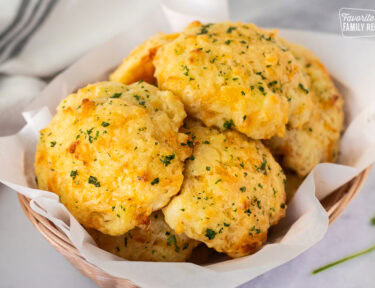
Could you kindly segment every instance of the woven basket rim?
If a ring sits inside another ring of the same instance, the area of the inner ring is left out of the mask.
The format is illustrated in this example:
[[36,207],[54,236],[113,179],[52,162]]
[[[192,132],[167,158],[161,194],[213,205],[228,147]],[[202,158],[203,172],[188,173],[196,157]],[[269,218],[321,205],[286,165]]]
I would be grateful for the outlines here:
[[[28,218],[32,223],[55,249],[70,261],[72,265],[76,267],[83,275],[90,278],[100,287],[137,287],[133,283],[126,279],[118,278],[107,273],[89,262],[83,257],[65,234],[57,228],[54,224],[44,217],[32,210],[29,203],[30,199],[19,193],[18,194],[19,201],[24,212]],[[364,170],[353,179],[336,190],[321,201],[321,202],[329,217],[329,224],[332,224],[340,215],[351,201],[359,192],[371,169],[372,165]]]

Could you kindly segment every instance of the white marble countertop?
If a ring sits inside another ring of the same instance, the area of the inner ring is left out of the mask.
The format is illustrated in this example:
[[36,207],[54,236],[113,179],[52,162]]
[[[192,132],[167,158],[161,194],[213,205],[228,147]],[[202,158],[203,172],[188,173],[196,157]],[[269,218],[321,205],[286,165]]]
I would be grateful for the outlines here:
[[[240,287],[286,287],[290,288],[299,287],[328,287],[332,288],[355,287],[375,287],[375,275],[374,270],[375,252],[350,261],[316,275],[312,275],[311,271],[323,265],[340,258],[369,247],[375,244],[375,227],[370,225],[370,219],[375,216],[375,169],[373,169],[360,193],[347,208],[340,218],[332,225],[324,239],[312,248],[292,261],[269,272],[245,284]],[[80,274],[72,265],[49,244],[27,219],[18,203],[16,193],[0,185],[0,287],[95,287],[94,283]],[[338,10],[342,7],[369,8],[375,9],[373,0],[362,0],[354,2],[347,0],[341,1],[337,0],[331,1],[318,0],[310,1],[284,0],[274,1],[232,0],[230,5],[232,20],[252,21],[261,26],[268,26],[323,31],[339,33]]]

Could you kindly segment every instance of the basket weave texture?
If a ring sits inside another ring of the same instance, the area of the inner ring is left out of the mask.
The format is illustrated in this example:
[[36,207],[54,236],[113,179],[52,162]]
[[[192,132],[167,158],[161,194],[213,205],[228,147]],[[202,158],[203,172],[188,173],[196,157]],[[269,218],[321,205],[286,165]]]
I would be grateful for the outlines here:
[[[125,288],[138,287],[128,280],[118,278],[108,274],[99,268],[91,264],[84,259],[73,245],[67,236],[62,232],[52,223],[42,216],[38,214],[30,207],[28,198],[21,194],[18,195],[20,203],[26,215],[33,224],[53,247],[66,258],[74,266],[84,275],[90,278],[101,288],[127,287]],[[330,224],[334,222],[353,198],[358,194],[364,182],[367,177],[371,167],[370,166],[349,182],[338,189],[325,198],[321,202],[328,214]]]

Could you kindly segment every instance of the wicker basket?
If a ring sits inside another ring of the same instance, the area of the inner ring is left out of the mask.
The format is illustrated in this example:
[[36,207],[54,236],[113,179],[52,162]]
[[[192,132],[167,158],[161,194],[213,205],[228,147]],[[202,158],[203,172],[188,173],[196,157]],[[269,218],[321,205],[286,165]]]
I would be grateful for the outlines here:
[[[56,248],[58,252],[68,259],[82,274],[90,278],[100,287],[138,287],[127,280],[118,278],[110,275],[85,260],[64,233],[59,230],[48,220],[31,209],[29,203],[29,199],[21,194],[18,194],[20,203],[26,215],[34,225],[43,235],[52,246]],[[371,167],[369,167],[361,173],[355,178],[337,190],[321,201],[329,216],[329,222],[331,225],[343,211],[348,204],[359,192],[366,178]]]

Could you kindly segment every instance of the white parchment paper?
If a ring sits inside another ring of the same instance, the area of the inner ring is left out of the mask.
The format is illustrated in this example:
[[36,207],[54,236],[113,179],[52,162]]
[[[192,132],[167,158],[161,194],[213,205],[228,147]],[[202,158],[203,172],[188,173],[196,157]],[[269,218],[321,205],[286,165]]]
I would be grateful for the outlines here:
[[[346,131],[342,138],[340,164],[319,164],[306,178],[288,207],[287,216],[272,233],[269,243],[254,255],[205,266],[200,266],[189,263],[167,263],[133,262],[123,260],[98,248],[83,228],[59,201],[55,194],[35,189],[33,165],[35,149],[39,131],[49,123],[58,103],[70,93],[90,83],[105,79],[108,75],[134,47],[150,36],[158,32],[170,32],[171,29],[161,11],[154,11],[153,14],[128,27],[123,33],[86,55],[53,80],[30,106],[28,112],[24,113],[27,124],[17,135],[0,138],[0,181],[14,190],[25,195],[31,199],[31,206],[34,210],[47,218],[64,232],[87,260],[112,275],[128,279],[143,287],[233,287],[245,282],[267,271],[292,259],[322,239],[328,228],[328,216],[318,200],[325,196],[357,175],[361,171],[375,161],[375,83],[374,79],[375,55],[375,46],[372,42],[344,39],[338,36],[301,31],[281,30],[281,35],[290,40],[307,46],[320,57],[337,82],[339,89],[344,94],[346,114]],[[222,20],[225,15],[219,15],[218,19]]]

